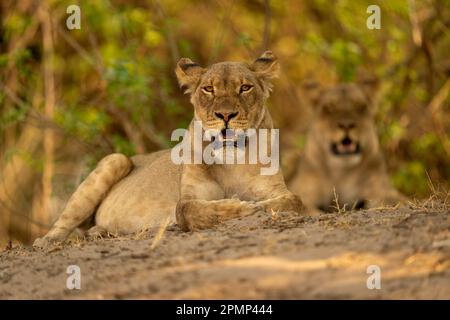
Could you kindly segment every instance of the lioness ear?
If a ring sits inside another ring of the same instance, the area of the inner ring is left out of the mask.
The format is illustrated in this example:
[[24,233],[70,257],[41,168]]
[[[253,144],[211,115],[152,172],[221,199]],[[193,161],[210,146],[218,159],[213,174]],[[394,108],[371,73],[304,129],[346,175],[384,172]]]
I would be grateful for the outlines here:
[[269,79],[273,78],[278,76],[279,69],[279,65],[277,59],[277,58],[273,53],[272,51],[265,51],[261,56],[254,61],[250,68],[252,70]]
[[363,92],[371,104],[376,104],[376,100],[378,96],[379,88],[379,83],[378,79],[374,76],[370,75],[361,75],[361,73],[358,77],[357,83],[360,88]]
[[270,80],[277,77],[279,72],[279,64],[275,55],[270,51],[266,51],[250,65],[250,69],[255,73],[257,77],[261,82],[265,95],[267,98],[272,88],[272,84]]
[[202,74],[205,72],[205,69],[201,67],[196,63],[194,63],[191,59],[187,58],[181,58],[177,64],[175,71],[180,87],[185,93],[192,93],[195,87],[198,83]]

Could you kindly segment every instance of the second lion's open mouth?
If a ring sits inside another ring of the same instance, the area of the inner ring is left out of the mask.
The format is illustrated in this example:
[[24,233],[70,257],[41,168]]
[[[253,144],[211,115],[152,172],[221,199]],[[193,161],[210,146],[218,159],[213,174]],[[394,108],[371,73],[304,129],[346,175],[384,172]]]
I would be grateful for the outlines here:
[[332,143],[331,146],[331,151],[334,155],[339,156],[357,155],[361,153],[361,148],[359,143],[354,141],[348,137],[346,137],[337,143]]

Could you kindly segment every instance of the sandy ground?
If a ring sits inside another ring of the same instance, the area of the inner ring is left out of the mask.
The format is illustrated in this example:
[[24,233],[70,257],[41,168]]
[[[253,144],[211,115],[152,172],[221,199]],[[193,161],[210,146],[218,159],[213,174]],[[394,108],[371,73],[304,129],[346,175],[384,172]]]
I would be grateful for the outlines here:
[[[128,238],[86,240],[45,250],[36,250],[29,247],[15,247],[0,254],[0,299],[41,299],[167,299],[325,299],[450,299],[450,213],[446,209],[421,207],[413,209],[364,211],[351,213],[327,214],[315,217],[294,216],[281,214],[273,216],[260,214],[229,222],[215,229],[192,233],[184,233],[175,226],[168,227],[158,244],[152,248],[156,234],[145,233]],[[81,290],[66,289],[68,265],[79,265],[81,272]],[[381,271],[381,289],[368,290],[366,282],[369,276],[366,269],[371,265],[378,265]]]

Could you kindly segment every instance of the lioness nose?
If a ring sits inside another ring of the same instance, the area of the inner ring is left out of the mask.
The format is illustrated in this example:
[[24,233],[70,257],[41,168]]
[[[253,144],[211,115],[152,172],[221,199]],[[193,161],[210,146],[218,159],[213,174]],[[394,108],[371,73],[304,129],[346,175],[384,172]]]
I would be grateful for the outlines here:
[[231,119],[236,117],[238,114],[238,112],[233,112],[235,113],[229,112],[216,112],[214,113],[216,117],[225,121],[226,122],[230,121]]

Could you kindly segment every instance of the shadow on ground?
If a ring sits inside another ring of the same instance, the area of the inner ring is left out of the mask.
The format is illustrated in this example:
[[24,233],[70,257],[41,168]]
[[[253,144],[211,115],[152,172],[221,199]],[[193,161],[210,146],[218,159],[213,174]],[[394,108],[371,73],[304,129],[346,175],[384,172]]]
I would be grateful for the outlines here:
[[[85,240],[43,251],[27,247],[17,247],[0,254],[0,299],[85,299],[145,298],[190,299],[321,299],[326,298],[335,299],[450,299],[450,213],[444,209],[413,209],[366,211],[308,217],[279,214],[274,216],[260,214],[229,222],[215,229],[186,234],[174,226],[168,228],[157,245],[151,249],[155,234],[144,234],[138,237],[92,240]],[[68,265],[78,265],[81,270],[81,290],[66,289]],[[381,268],[381,290],[368,290],[366,283],[368,278],[367,267],[375,264]]]

